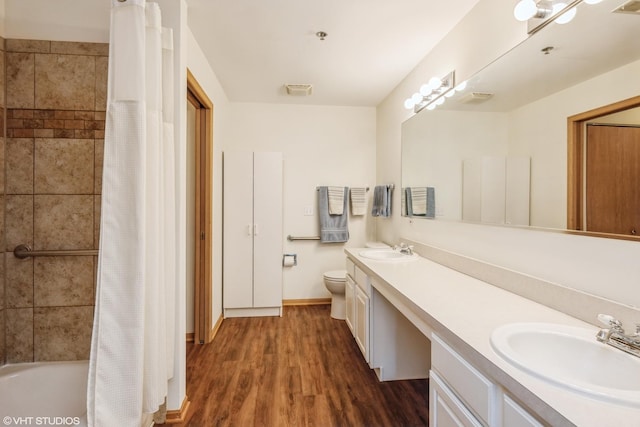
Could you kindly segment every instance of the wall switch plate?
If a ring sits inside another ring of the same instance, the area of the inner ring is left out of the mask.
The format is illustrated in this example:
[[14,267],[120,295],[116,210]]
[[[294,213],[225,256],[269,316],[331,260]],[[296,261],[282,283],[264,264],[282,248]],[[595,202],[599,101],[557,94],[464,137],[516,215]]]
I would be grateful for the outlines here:
[[313,211],[313,207],[311,206],[305,206],[304,209],[304,216],[312,216],[314,215]]

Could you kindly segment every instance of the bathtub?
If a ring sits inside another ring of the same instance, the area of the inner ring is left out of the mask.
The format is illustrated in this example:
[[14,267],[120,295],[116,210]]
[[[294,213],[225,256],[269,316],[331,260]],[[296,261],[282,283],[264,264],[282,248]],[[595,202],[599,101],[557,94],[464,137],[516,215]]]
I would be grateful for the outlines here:
[[0,426],[28,425],[49,426],[86,426],[86,397],[88,366],[88,361],[75,361],[71,362],[49,362],[14,364],[6,365],[0,368]]

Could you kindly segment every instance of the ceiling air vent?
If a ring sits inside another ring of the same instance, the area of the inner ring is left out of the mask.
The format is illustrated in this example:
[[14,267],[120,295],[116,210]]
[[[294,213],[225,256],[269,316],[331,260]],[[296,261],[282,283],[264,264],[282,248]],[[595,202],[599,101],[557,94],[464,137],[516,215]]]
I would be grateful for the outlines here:
[[633,14],[640,15],[640,0],[630,0],[619,7],[612,12],[616,13],[620,13]]
[[312,94],[313,88],[311,84],[284,84],[288,95],[295,96],[308,96]]
[[477,92],[471,92],[459,98],[461,103],[476,104],[486,101],[493,97],[493,93]]

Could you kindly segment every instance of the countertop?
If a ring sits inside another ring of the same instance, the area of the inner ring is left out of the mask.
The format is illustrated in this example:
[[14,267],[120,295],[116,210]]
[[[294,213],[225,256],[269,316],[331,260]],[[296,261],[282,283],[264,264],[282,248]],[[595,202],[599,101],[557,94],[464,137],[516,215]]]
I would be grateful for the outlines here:
[[373,279],[372,286],[388,299],[430,339],[429,331],[433,331],[454,346],[463,356],[494,381],[502,386],[549,424],[555,426],[603,427],[608,426],[640,426],[640,409],[596,400],[587,396],[556,386],[514,367],[495,353],[490,344],[490,337],[493,330],[502,325],[515,322],[548,322],[593,329],[594,337],[598,329],[594,326],[570,316],[419,256],[417,260],[396,262],[372,260],[358,255],[363,248],[349,248],[344,251],[353,262]]

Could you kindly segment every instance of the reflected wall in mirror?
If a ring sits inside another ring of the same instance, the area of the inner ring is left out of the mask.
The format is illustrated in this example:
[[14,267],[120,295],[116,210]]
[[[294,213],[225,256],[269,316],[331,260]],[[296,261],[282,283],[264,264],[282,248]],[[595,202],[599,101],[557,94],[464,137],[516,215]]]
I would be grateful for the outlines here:
[[[424,110],[402,124],[402,187],[434,187],[436,219],[483,221],[481,217],[468,218],[463,200],[475,200],[477,212],[478,197],[485,192],[480,184],[465,193],[463,164],[468,161],[490,164],[504,164],[496,159],[529,159],[530,170],[529,195],[515,202],[516,210],[521,211],[528,197],[529,226],[567,230],[568,207],[568,118],[597,108],[640,95],[640,14],[611,13],[622,3],[617,0],[606,0],[596,5],[580,4],[576,18],[567,25],[552,24],[540,31],[469,79],[465,90],[446,100],[445,104],[432,111]],[[497,197],[503,205],[491,208],[487,201],[485,210],[505,210],[500,220],[493,218],[486,222],[523,225],[521,218],[516,222],[509,219],[510,204],[506,194],[510,185],[507,173],[504,178],[505,191],[502,197]],[[486,166],[487,173],[495,176],[487,182],[496,181],[494,168]],[[521,196],[527,191],[521,188],[520,178],[516,179],[520,189],[515,194]]]

